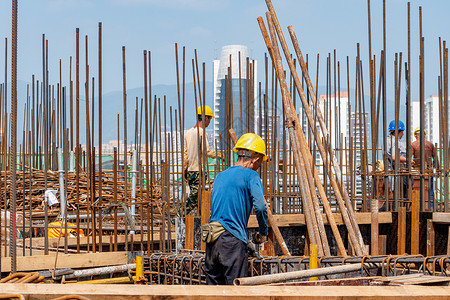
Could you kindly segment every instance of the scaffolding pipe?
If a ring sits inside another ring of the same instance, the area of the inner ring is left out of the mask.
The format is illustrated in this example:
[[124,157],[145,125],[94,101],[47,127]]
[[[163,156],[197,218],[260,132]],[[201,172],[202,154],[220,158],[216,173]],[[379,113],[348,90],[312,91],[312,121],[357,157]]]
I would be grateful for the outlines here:
[[75,160],[74,151],[72,150],[70,151],[69,162],[69,173],[74,173],[75,171]]
[[[132,203],[131,207],[132,223],[134,226],[135,222],[135,211],[136,207],[135,203],[136,195],[137,175],[137,156],[136,149],[134,149],[132,153],[132,172],[131,170],[132,176],[132,192],[131,196],[132,198],[131,203]],[[130,231],[130,234],[135,234],[135,230],[131,230],[133,231]],[[132,228],[134,228],[133,225]]]
[[73,279],[75,278],[91,276],[100,275],[110,274],[118,272],[123,272],[136,269],[136,264],[123,264],[125,265],[120,265],[103,267],[87,269],[80,270],[76,270],[71,274],[67,275],[63,275],[65,280],[69,279]]
[[66,205],[65,193],[64,176],[63,153],[63,152],[62,148],[58,148],[58,163],[59,171],[58,169],[59,176],[60,196],[60,208],[61,214],[60,219],[64,218],[65,215]]
[[364,268],[368,269],[381,268],[381,264],[373,264],[366,263],[362,264],[353,264],[329,267],[317,269],[313,269],[297,271],[291,272],[257,276],[244,278],[236,278],[234,281],[234,285],[259,285],[264,284],[277,283],[292,280],[296,280],[304,278],[314,277],[337,274],[350,272],[354,272],[360,270]]

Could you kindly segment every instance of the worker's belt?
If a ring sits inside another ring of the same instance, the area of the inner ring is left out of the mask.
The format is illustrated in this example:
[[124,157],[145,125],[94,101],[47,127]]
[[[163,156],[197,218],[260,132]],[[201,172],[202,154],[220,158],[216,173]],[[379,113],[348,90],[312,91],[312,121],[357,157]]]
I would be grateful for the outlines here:
[[212,243],[216,241],[225,230],[225,229],[220,222],[216,221],[214,222],[213,222],[202,225],[202,241],[206,243]]

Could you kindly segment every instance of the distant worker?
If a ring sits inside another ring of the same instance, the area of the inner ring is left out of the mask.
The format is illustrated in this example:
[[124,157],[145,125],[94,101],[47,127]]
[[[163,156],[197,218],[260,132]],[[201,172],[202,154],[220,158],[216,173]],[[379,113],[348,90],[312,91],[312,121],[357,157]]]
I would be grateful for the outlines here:
[[[205,134],[206,145],[203,145],[204,139],[204,133],[203,129],[208,127],[212,118],[214,118],[212,109],[207,105],[203,106],[205,119],[203,123],[202,116],[202,107],[198,107],[197,112],[197,121],[196,125],[187,131],[184,136],[184,153],[183,157],[185,170],[184,171],[184,175],[189,185],[190,192],[185,205],[187,215],[198,205],[198,192],[200,180],[200,164],[199,160],[205,153],[207,157],[214,158],[222,158],[222,153],[217,153],[211,150],[210,149],[207,135]],[[184,207],[181,207],[176,216],[177,217],[184,217]]]
[[[425,166],[425,170],[431,171],[435,168],[439,168],[439,163],[436,149],[434,145],[429,141],[425,140],[424,148]],[[419,127],[415,129],[414,134],[416,140],[411,144],[412,148],[412,154],[415,164],[414,162],[415,167],[420,168],[420,136],[421,128]],[[434,199],[434,195],[433,191],[434,187],[433,180],[433,176],[429,176],[429,185],[428,187],[429,195],[428,201],[429,200],[431,204]],[[426,137],[427,133],[424,129],[424,136]]]
[[248,272],[247,225],[253,206],[259,226],[259,231],[253,237],[253,242],[258,245],[264,242],[268,234],[268,219],[267,210],[264,200],[262,182],[257,172],[262,162],[267,160],[264,141],[261,137],[253,133],[248,133],[241,136],[233,149],[238,155],[238,159],[235,165],[218,174],[215,179],[212,192],[210,224],[206,224],[210,230],[205,230],[205,224],[202,230],[202,240],[206,242],[206,256],[205,263],[206,283],[210,285],[232,285],[235,278],[246,277]]
[[[386,152],[388,163],[388,170],[395,170],[396,155],[396,151],[395,136],[396,127],[395,120],[393,120],[389,123],[389,127],[388,129],[390,133],[386,141]],[[398,123],[398,142],[399,156],[398,160],[400,164],[400,167],[407,167],[406,147],[406,143],[399,140],[404,136],[405,126],[403,122],[399,120]],[[402,176],[403,184],[403,191],[405,197],[407,195],[408,187],[408,176]],[[394,176],[391,176],[389,182],[390,187],[391,191],[394,191]]]

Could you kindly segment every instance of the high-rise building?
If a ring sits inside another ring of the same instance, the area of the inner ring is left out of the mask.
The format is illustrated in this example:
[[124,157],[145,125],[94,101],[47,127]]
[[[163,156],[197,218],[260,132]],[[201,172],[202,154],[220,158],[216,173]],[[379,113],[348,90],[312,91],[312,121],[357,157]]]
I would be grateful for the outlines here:
[[[318,99],[319,103],[319,107],[321,111],[329,132],[331,141],[331,147],[336,148],[340,146],[336,142],[349,137],[349,131],[348,104],[348,92],[344,91],[345,92],[340,92],[339,96],[335,98],[332,94],[328,99],[326,95],[319,95]],[[311,107],[312,111],[314,115],[314,107]]]
[[[229,45],[222,47],[220,58],[213,61],[213,66],[213,108],[215,117],[213,120],[213,140],[220,141],[220,134],[224,135],[231,126],[239,137],[241,133],[252,132],[256,129],[257,89],[257,62],[249,58],[248,47],[240,45]],[[222,146],[218,144],[219,150]]]
[[[365,127],[369,136],[370,132],[370,126],[368,113],[358,113],[351,110],[349,118],[349,101],[348,92],[344,91],[339,93],[338,97],[323,95],[318,96],[318,105],[328,129],[329,137],[332,149],[335,149],[336,158],[342,167],[341,170],[343,174],[343,181],[348,185],[349,174],[350,158],[352,156],[354,166],[361,166],[361,147],[363,147],[364,137],[363,125]],[[355,194],[361,195],[362,191],[362,180],[360,176],[355,176],[353,184],[355,189]],[[320,166],[324,163],[321,157],[317,150],[316,155],[316,163],[319,172],[323,171]],[[317,130],[320,130],[320,126],[317,121]],[[350,156],[349,150],[353,151],[353,155]],[[352,145],[350,145],[350,137],[352,137]],[[314,115],[314,106],[311,109]],[[370,148],[372,145],[366,145]]]

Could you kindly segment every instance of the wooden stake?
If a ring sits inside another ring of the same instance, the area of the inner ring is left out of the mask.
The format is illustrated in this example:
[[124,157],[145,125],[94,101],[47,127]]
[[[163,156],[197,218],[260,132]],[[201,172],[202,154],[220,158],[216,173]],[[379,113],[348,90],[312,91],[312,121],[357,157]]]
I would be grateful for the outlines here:
[[400,207],[398,213],[398,221],[397,219],[398,224],[397,245],[397,254],[400,255],[404,254],[406,251],[406,207]]
[[194,216],[192,215],[187,215],[185,218],[185,249],[190,250],[194,250]]
[[[201,225],[203,225],[209,222],[210,221],[211,211],[211,204],[212,192],[210,191],[203,191],[202,194],[201,213]],[[206,244],[202,240],[201,245],[201,250],[204,251],[206,250]]]

